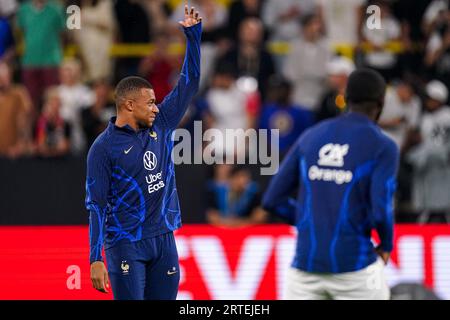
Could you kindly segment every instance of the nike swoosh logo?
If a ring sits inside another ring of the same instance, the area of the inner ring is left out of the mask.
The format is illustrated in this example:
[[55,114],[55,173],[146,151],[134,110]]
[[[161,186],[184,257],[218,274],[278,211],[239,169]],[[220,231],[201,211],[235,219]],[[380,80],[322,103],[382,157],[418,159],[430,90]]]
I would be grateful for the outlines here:
[[130,152],[133,147],[132,145],[128,150],[124,150],[124,153],[127,154]]
[[179,271],[167,271],[167,275],[172,275],[178,272]]

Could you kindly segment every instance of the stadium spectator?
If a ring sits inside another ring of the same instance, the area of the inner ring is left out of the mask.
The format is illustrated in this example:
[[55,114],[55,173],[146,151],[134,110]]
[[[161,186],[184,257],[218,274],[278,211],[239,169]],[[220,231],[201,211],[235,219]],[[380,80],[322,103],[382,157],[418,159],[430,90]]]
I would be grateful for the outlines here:
[[330,44],[333,49],[337,48],[339,46],[346,46],[355,47],[360,41],[360,27],[363,14],[363,10],[366,0],[348,0],[344,1],[340,0],[318,0],[319,9],[319,13],[325,25],[325,31]]
[[31,144],[31,125],[32,105],[27,91],[23,86],[13,84],[11,71],[7,63],[0,61],[0,157],[4,157],[15,158],[29,153]]
[[52,87],[46,92],[44,105],[42,113],[37,122],[36,135],[36,155],[42,157],[47,158],[62,157],[68,155],[70,151],[70,133],[71,127],[61,116],[60,111],[61,105],[61,101],[57,87]]
[[81,110],[86,107],[94,103],[94,95],[90,88],[80,82],[81,74],[81,65],[79,61],[75,59],[68,59],[63,62],[60,71],[61,84],[58,88],[61,101],[60,114],[63,119],[70,124],[71,130],[71,151],[75,154],[79,154],[85,150],[86,142],[81,121]]
[[240,26],[243,22],[249,18],[256,18],[260,19],[262,11],[262,0],[239,0],[232,2],[229,10],[228,21],[226,32],[230,39],[234,40],[239,38],[239,30]]
[[113,3],[109,0],[81,0],[81,11],[82,9],[81,21],[82,29],[76,30],[74,34],[76,41],[79,46],[81,55],[85,68],[83,79],[87,81],[93,81],[101,79],[109,79],[112,67],[110,55],[110,48],[113,42],[114,34],[114,28]]
[[[225,7],[218,2],[214,0],[191,0],[189,4],[197,9],[204,20],[202,42],[215,42],[225,26],[228,17],[228,13]],[[176,23],[184,18],[184,7],[185,3],[181,2],[176,8],[172,14],[171,19],[173,23]]]
[[[224,31],[228,16],[226,8],[215,0],[198,0],[194,1],[191,1],[191,5],[195,7],[203,18],[203,29],[201,50],[202,54],[201,61],[201,68],[202,72],[200,82],[200,91],[206,87],[214,72],[214,68],[218,55],[220,55],[220,47],[224,46],[225,50],[229,49],[229,43],[224,41]],[[184,4],[182,1],[172,14],[171,19],[174,25],[181,20],[184,14]]]
[[266,0],[263,4],[263,11],[262,18],[269,32],[269,37],[271,41],[291,41],[297,38],[300,34],[300,26],[297,21],[306,15],[314,14],[316,10],[316,2],[313,0],[286,0],[282,1],[276,0]]
[[[248,108],[249,96],[239,88],[236,83],[236,77],[234,69],[231,65],[223,64],[218,66],[212,81],[212,86],[206,94],[205,98],[207,105],[207,110],[205,113],[206,126],[220,131],[224,139],[218,139],[210,137],[209,134],[213,134],[213,130],[205,133],[206,138],[213,140],[212,145],[217,152],[230,156],[236,156],[244,154],[247,150],[246,145],[239,145],[235,146],[230,143],[226,143],[225,138],[227,129],[249,129],[254,121]],[[243,130],[240,135],[244,135]]]
[[373,3],[380,8],[381,21],[380,21],[382,28],[378,29],[369,29],[366,24],[362,24],[362,38],[369,46],[370,51],[365,54],[364,61],[365,65],[381,73],[386,80],[389,81],[393,78],[398,75],[397,67],[398,59],[397,55],[385,47],[391,42],[400,40],[401,36],[401,28],[400,24],[392,14],[389,6],[386,0],[380,0]]
[[403,47],[403,51],[400,55],[400,66],[403,74],[410,74],[417,78],[421,76],[424,72],[423,61],[423,44],[425,40],[422,24],[423,16],[426,9],[430,2],[430,0],[417,0],[413,1],[407,0],[398,0],[392,3],[393,12],[401,24],[401,40]]
[[178,75],[178,71],[182,62],[182,58],[178,56],[169,54],[169,37],[167,32],[163,32],[157,35],[156,34],[154,43],[155,49],[150,55],[142,59],[139,66],[139,74],[146,79],[152,84],[156,97],[157,103],[160,103],[165,96],[171,91],[173,84],[177,80],[174,78]]
[[448,87],[450,86],[450,21],[446,14],[446,19],[433,31],[426,45],[425,64],[428,69],[428,72],[441,81]]
[[39,107],[42,95],[48,87],[58,84],[58,68],[63,58],[61,37],[66,25],[62,7],[56,2],[44,0],[32,0],[24,2],[20,6],[17,15],[17,23],[24,36],[24,52],[22,58],[23,81],[29,92],[34,105]]
[[418,128],[421,114],[421,102],[419,98],[415,93],[412,84],[406,81],[401,81],[386,91],[385,105],[379,120],[379,125],[388,136],[396,143],[400,150],[402,150],[407,136],[410,131]]
[[413,165],[413,188],[412,199],[414,209],[423,213],[422,218],[426,217],[429,212],[436,211],[450,213],[450,207],[450,108],[446,104],[448,97],[448,90],[443,83],[436,80],[427,83],[426,90],[427,98],[425,103],[426,111],[420,123],[420,128],[421,142],[407,153],[407,160]]
[[2,0],[0,3],[0,16],[2,16],[8,18],[13,16],[16,12],[18,8],[18,5],[17,0]]
[[293,83],[294,89],[293,100],[294,104],[306,107],[307,109],[316,111],[320,97],[323,93],[323,89],[326,83],[326,77],[327,73],[326,69],[327,63],[330,59],[331,55],[327,42],[322,35],[322,24],[320,18],[316,15],[308,15],[302,18],[302,36],[294,43],[292,43],[292,48],[284,64],[283,73],[286,78]]
[[[122,1],[115,1],[114,10],[117,23],[119,36],[119,42],[123,44],[148,44],[151,40],[151,34],[149,16],[143,1],[135,0],[120,0]],[[130,56],[118,59],[116,63],[115,79],[121,79],[127,76],[136,75],[138,72],[138,67],[140,62],[139,58]]]
[[429,37],[435,30],[440,29],[443,25],[447,24],[448,16],[448,5],[449,7],[448,1],[444,0],[432,0],[426,8],[423,15],[422,26],[426,36]]
[[146,10],[149,17],[150,27],[150,35],[152,38],[162,32],[167,32],[168,28],[171,28],[171,24],[168,23],[169,16],[171,15],[171,8],[167,0],[153,0],[151,1],[145,1],[141,2]]
[[218,226],[239,227],[257,224],[265,222],[267,218],[267,213],[259,207],[261,198],[258,185],[252,180],[249,170],[242,166],[236,166],[232,167],[229,165],[223,164],[216,167],[214,180],[209,184],[207,220],[210,224]]
[[328,90],[323,96],[318,108],[317,115],[317,121],[319,121],[337,116],[346,111],[347,107],[345,99],[345,92],[349,75],[356,68],[352,60],[339,56],[331,59],[327,66],[328,80]]
[[250,77],[256,79],[258,83],[258,89],[264,101],[264,99],[266,92],[266,83],[270,76],[275,74],[275,68],[272,56],[264,47],[263,38],[263,26],[261,21],[256,18],[248,18],[241,23],[239,30],[239,39],[236,47],[225,54],[226,55],[219,60],[218,64],[228,63],[234,66],[237,71],[239,77]]
[[109,84],[106,80],[98,80],[94,85],[93,90],[95,94],[95,102],[91,105],[85,108],[82,108],[81,115],[83,129],[86,139],[88,149],[98,136],[106,127],[111,117],[115,115],[115,106],[112,100],[111,88]]
[[0,11],[0,61],[3,61],[11,65],[15,50],[15,43],[13,34],[10,22],[6,17],[2,16]]
[[285,154],[304,130],[311,126],[315,123],[315,118],[314,113],[300,106],[294,106],[291,101],[291,97],[292,87],[290,83],[281,77],[274,76],[269,83],[268,102],[263,106],[260,118],[259,128],[268,130],[275,129],[279,129],[279,150],[281,155]]

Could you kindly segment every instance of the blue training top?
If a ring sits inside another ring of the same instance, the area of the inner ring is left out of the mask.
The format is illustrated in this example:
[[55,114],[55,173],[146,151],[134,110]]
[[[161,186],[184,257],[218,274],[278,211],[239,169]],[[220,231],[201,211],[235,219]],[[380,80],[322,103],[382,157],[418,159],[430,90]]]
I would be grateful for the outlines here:
[[[292,266],[306,272],[333,273],[349,272],[362,269],[374,262],[377,258],[371,239],[371,231],[375,227],[381,240],[381,248],[389,253],[393,246],[393,196],[395,189],[399,155],[398,149],[394,142],[384,134],[376,124],[362,114],[351,112],[336,118],[324,121],[309,129],[299,138],[282,163],[279,172],[272,180],[263,198],[263,207],[285,218],[298,228],[298,236],[295,255]],[[297,200],[289,198],[290,193],[298,189]]]
[[160,112],[151,129],[142,129],[136,132],[129,126],[119,127],[115,126],[115,118],[112,118],[106,130],[98,136],[89,151],[87,159],[86,207],[90,214],[90,262],[102,261],[102,247],[109,248],[125,241],[135,241],[160,235],[175,230],[181,226],[180,210],[175,180],[174,165],[171,159],[173,144],[171,136],[184,114],[191,100],[198,90],[200,74],[200,57],[201,23],[184,29],[187,40],[186,54],[178,84],[159,106]]

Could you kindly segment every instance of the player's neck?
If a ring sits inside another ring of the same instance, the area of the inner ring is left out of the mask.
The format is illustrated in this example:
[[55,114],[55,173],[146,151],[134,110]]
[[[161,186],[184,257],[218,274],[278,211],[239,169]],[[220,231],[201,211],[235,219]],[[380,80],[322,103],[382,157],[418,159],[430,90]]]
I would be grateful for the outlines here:
[[116,119],[115,124],[117,127],[123,127],[127,125],[131,127],[133,130],[138,131],[138,124],[134,121],[133,120],[126,117],[122,116],[119,114],[118,114]]

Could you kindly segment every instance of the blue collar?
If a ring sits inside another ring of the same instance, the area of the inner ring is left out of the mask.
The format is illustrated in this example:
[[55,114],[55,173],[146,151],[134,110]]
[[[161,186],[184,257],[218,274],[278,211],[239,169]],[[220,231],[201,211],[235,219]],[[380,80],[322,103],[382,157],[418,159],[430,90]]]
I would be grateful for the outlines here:
[[376,123],[370,119],[370,118],[363,114],[358,112],[348,112],[343,115],[345,118],[357,121],[365,122],[370,124],[375,125]]
[[138,130],[138,131],[135,130],[129,125],[128,124],[122,127],[118,127],[115,123],[117,118],[118,117],[114,116],[109,120],[108,127],[108,131],[112,132],[113,131],[117,130],[126,132],[132,134],[138,134],[145,131],[149,130],[149,128],[139,129]]

